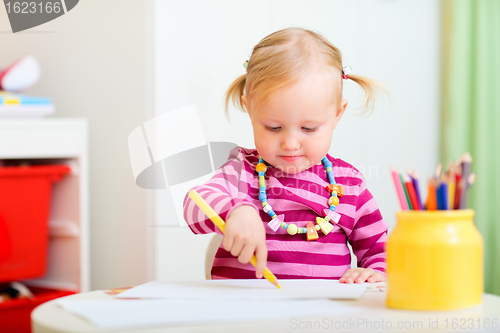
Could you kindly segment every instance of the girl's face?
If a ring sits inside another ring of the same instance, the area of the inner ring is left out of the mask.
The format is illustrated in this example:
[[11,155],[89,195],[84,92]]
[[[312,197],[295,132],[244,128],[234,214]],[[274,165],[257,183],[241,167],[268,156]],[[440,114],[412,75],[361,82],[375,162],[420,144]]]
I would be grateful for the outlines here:
[[[341,118],[347,105],[347,100],[339,101],[334,89],[340,89],[331,77],[331,72],[318,73],[310,72],[304,76],[295,84],[282,88],[273,93],[266,104],[256,108],[248,107],[246,96],[241,96],[250,117],[253,128],[256,148],[261,157],[268,163],[282,171],[290,174],[294,174],[305,170],[320,162],[326,155],[330,147],[333,131]],[[330,74],[330,78],[327,78],[326,73]]]

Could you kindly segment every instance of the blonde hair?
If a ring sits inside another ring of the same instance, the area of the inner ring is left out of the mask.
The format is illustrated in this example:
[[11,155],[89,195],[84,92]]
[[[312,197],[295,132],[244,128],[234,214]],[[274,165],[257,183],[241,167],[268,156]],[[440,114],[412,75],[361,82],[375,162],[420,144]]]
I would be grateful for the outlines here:
[[[254,48],[246,68],[246,73],[237,78],[230,86],[225,95],[225,105],[226,115],[228,115],[228,107],[230,102],[245,113],[245,107],[241,99],[242,95],[246,95],[247,103],[263,104],[267,101],[274,91],[298,81],[302,75],[309,71],[313,65],[319,68],[326,66],[334,69],[333,73],[341,81],[337,93],[340,101],[342,94],[342,59],[341,52],[323,36],[315,32],[300,28],[287,28],[273,33],[262,39]],[[365,111],[372,113],[377,90],[386,92],[386,88],[376,81],[362,76],[349,74],[348,79],[354,81],[365,91],[366,97],[363,107]]]

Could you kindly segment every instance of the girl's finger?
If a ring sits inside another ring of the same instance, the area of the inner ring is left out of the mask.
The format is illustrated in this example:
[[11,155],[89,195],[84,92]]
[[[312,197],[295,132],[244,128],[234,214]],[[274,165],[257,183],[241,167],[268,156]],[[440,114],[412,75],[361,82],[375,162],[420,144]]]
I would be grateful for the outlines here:
[[345,279],[345,282],[348,283],[353,283],[358,276],[360,275],[360,270],[358,269],[356,269],[352,271],[351,272]]
[[263,275],[264,270],[267,264],[267,248],[264,243],[264,245],[259,246],[258,245],[255,253],[257,261],[256,272],[256,277],[260,279]]
[[352,269],[348,269],[342,276],[339,280],[340,283],[341,281],[341,283],[346,281],[346,278],[350,276],[351,272],[355,269],[350,268]]
[[382,273],[378,272],[375,272],[374,274],[369,277],[367,281],[371,283],[379,282],[384,281],[385,281],[385,277]]
[[234,241],[234,237],[228,234],[225,234],[223,237],[223,241],[222,243],[223,247],[226,251],[230,251],[233,245]]
[[244,264],[248,263],[255,252],[255,246],[250,243],[246,243],[241,250],[238,256],[238,261],[243,264]]
[[241,239],[237,238],[235,238],[232,245],[230,249],[230,253],[234,256],[239,256],[241,252],[244,245],[244,243]]
[[373,269],[364,269],[359,275],[357,278],[355,278],[354,282],[359,283],[364,283],[368,278],[374,274],[374,273]]

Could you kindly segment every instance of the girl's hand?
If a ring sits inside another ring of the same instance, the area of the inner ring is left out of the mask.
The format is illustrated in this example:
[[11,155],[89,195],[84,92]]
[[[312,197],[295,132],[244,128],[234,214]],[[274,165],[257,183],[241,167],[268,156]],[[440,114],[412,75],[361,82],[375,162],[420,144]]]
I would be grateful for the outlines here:
[[385,276],[380,272],[374,270],[370,268],[364,269],[366,268],[354,268],[347,270],[344,274],[339,280],[340,283],[348,283],[346,284],[355,283],[364,283],[365,281],[371,283],[385,281]]
[[267,262],[267,258],[266,235],[264,225],[257,211],[252,206],[244,205],[233,210],[226,219],[225,233],[222,244],[224,249],[230,252],[233,256],[237,256],[240,263],[247,264],[255,253],[257,259],[256,278],[262,278]]

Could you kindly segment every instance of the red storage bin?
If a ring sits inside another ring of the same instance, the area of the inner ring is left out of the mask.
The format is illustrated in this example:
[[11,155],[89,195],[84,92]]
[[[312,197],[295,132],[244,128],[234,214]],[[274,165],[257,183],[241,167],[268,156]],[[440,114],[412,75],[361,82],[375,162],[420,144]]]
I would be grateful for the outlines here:
[[5,302],[0,302],[0,332],[11,333],[31,333],[31,320],[30,316],[33,309],[37,306],[43,303],[56,298],[74,294],[76,292],[35,287],[29,287],[30,291],[34,294],[34,299],[25,299],[27,298],[10,300]]
[[66,174],[70,173],[70,168],[65,165],[46,165],[40,166],[0,167],[0,282],[6,282],[44,276],[46,269],[49,231],[48,226],[52,183],[58,181]]

